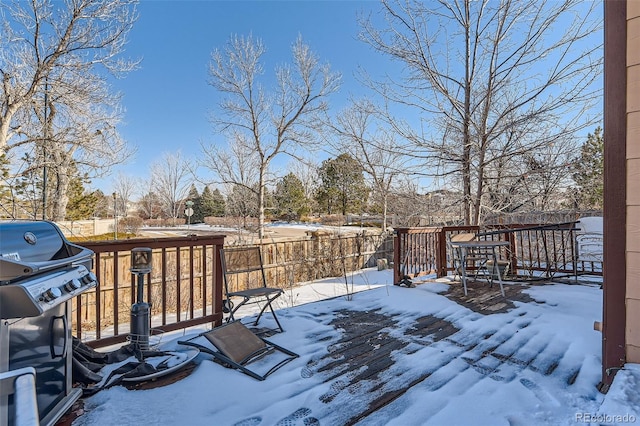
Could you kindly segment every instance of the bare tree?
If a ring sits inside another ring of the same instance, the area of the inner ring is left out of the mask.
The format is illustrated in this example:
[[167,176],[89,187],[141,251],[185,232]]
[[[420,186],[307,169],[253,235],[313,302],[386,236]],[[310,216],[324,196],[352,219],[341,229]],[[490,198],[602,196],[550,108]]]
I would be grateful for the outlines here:
[[487,188],[487,200],[483,206],[487,213],[511,213],[522,210],[541,211],[560,208],[565,198],[563,194],[571,185],[571,177],[567,172],[575,155],[575,145],[573,140],[568,138],[559,138],[554,142],[524,154],[517,159],[507,156],[502,157],[499,161],[494,162],[485,175],[485,184]]
[[50,200],[46,207],[49,219],[61,221],[65,217],[68,200],[67,194],[70,181],[76,173],[89,177],[98,176],[133,153],[119,136],[115,126],[120,120],[120,113],[104,104],[117,103],[118,96],[111,96],[104,81],[91,75],[71,76],[58,79],[57,84],[47,87],[44,97],[44,108],[34,108],[33,117],[37,120],[23,141],[33,141],[33,144],[25,145],[34,147],[37,154],[36,161],[26,165],[25,169],[34,171],[44,169],[48,179],[43,188],[45,199]]
[[[19,114],[30,114],[29,110],[37,97],[45,92],[45,85],[55,87],[59,84],[66,86],[72,82],[71,75],[81,77],[90,74],[101,66],[108,71],[118,74],[132,70],[136,64],[122,60],[119,56],[126,42],[126,37],[136,19],[135,0],[69,0],[54,3],[48,0],[2,2],[0,7],[3,16],[0,37],[0,47],[3,53],[0,60],[0,74],[2,81],[0,120],[0,149],[6,150],[13,140],[21,134],[21,123],[15,120]],[[86,79],[82,78],[75,87],[79,88]]]
[[154,191],[153,184],[151,180],[147,180],[149,181],[145,181],[144,185],[146,193],[142,196],[137,204],[138,208],[138,214],[141,218],[146,219],[160,219],[162,212],[162,204],[158,196]]
[[133,177],[119,172],[117,176],[113,181],[113,188],[116,193],[122,202],[122,215],[126,217],[130,215],[129,209],[137,190],[139,184]]
[[[213,52],[209,72],[211,77],[210,84],[223,96],[218,106],[220,113],[213,117],[213,123],[231,140],[231,150],[251,153],[251,159],[256,165],[256,184],[259,209],[259,239],[264,237],[265,189],[271,162],[280,154],[295,155],[296,148],[312,142],[319,131],[319,115],[328,109],[326,98],[339,88],[340,76],[330,71],[330,66],[322,64],[300,37],[292,44],[292,64],[275,68],[276,84],[272,90],[266,90],[260,81],[263,70],[262,60],[266,50],[260,39],[254,39],[251,35],[247,37],[232,36],[224,51],[217,50]],[[220,150],[213,147],[203,147],[206,159],[203,166],[213,171],[221,183],[247,185],[244,181],[235,180],[242,165],[238,163],[223,164],[219,159]],[[225,157],[229,160],[240,160],[237,155]]]
[[172,218],[175,226],[175,221],[180,215],[184,206],[184,201],[188,194],[192,181],[187,179],[190,174],[188,165],[179,152],[175,154],[167,153],[163,155],[162,159],[152,164],[151,168],[152,184],[153,191],[160,201],[163,209],[168,218]]
[[[135,68],[136,62],[123,60],[120,56],[123,50],[127,35],[136,19],[135,0],[67,0],[61,3],[48,0],[0,2],[1,29],[0,34],[0,76],[1,80],[0,101],[0,149],[5,152],[16,150],[32,154],[33,163],[27,165],[26,169],[44,169],[50,172],[51,182],[43,196],[52,202],[47,208],[53,220],[63,219],[68,199],[66,194],[71,174],[72,162],[79,170],[90,171],[95,174],[127,157],[126,147],[114,128],[120,117],[119,96],[109,93],[105,71],[120,75]],[[19,154],[14,154],[13,158],[23,157]]]
[[398,80],[370,81],[370,87],[424,122],[422,126],[389,117],[389,122],[410,145],[406,148],[428,167],[434,176],[455,176],[462,189],[465,223],[479,223],[483,204],[488,202],[487,174],[507,158],[526,160],[531,153],[549,146],[560,139],[572,136],[594,122],[593,108],[602,93],[597,83],[602,69],[602,45],[598,34],[602,21],[595,11],[599,6],[596,2],[531,0],[457,1],[439,0],[426,3],[412,0],[391,0],[382,2],[387,27],[379,29],[370,19],[362,20],[362,39],[380,52],[403,65],[406,72]]
[[332,128],[337,135],[337,141],[332,144],[338,152],[347,153],[359,163],[363,171],[367,176],[373,192],[372,196],[381,203],[382,213],[382,229],[387,230],[387,216],[389,197],[395,182],[399,176],[409,172],[407,161],[403,161],[406,156],[403,149],[396,142],[395,135],[386,128],[381,127],[383,123],[376,118],[377,109],[371,101],[364,99],[353,101],[350,107],[338,114]]

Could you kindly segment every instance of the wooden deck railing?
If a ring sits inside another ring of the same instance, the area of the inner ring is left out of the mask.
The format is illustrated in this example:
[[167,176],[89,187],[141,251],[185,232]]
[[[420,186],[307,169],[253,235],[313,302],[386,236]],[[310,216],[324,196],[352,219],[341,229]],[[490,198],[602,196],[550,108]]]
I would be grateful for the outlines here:
[[[99,347],[125,342],[130,333],[131,307],[136,301],[137,277],[131,273],[131,249],[138,247],[148,247],[152,249],[153,270],[144,279],[144,301],[151,304],[151,322],[152,334],[208,323],[219,324],[222,318],[223,283],[219,252],[224,243],[224,236],[199,236],[153,239],[143,239],[80,243],[95,252],[94,270],[100,282],[96,288],[80,295],[74,302],[75,317],[72,332],[89,345]],[[341,233],[321,232],[296,240],[271,241],[265,240],[262,245],[265,272],[270,285],[285,289],[293,287],[301,282],[342,275],[364,267],[376,265],[378,259],[391,257],[393,252],[393,239],[389,234],[368,231],[345,235]]]
[[512,225],[479,227],[475,226],[404,228],[395,229],[394,254],[394,282],[398,282],[405,275],[412,277],[428,274],[436,274],[439,278],[453,271],[452,256],[447,247],[447,242],[452,235],[463,232],[475,232],[480,239],[510,241],[509,246],[500,251],[500,259],[508,261],[512,277],[519,279],[549,278],[558,274],[579,275],[583,274],[602,275],[602,262],[577,262],[576,257],[575,234],[576,230],[574,222],[540,225]]
[[152,249],[153,270],[145,278],[145,290],[144,301],[151,304],[151,334],[175,330],[195,325],[209,323],[220,324],[222,319],[222,273],[219,252],[224,243],[224,236],[195,236],[160,239],[140,239],[82,243],[95,252],[94,271],[98,278],[98,285],[94,290],[82,293],[74,303],[75,317],[72,333],[94,347],[106,346],[126,341],[130,330],[130,308],[136,301],[136,276],[131,273],[131,250],[136,247],[147,247]]
[[[219,251],[224,245],[224,235],[153,239],[141,239],[82,243],[96,253],[94,267],[99,283],[96,288],[80,295],[74,302],[75,317],[72,333],[95,348],[125,342],[130,332],[131,307],[136,301],[136,276],[131,273],[131,249],[138,247],[150,247],[153,251],[153,270],[146,278],[144,301],[151,304],[151,333],[171,331],[205,323],[218,324],[222,321],[223,282]],[[453,270],[451,254],[446,245],[452,235],[463,232],[473,232],[483,239],[510,241],[509,246],[500,252],[500,258],[509,262],[511,274],[521,278],[550,277],[557,273],[576,274],[588,273],[602,275],[601,265],[576,262],[575,229],[573,222],[553,225],[518,225],[487,227],[467,226],[453,227],[397,228],[393,240],[394,282],[398,282],[403,275],[416,276],[426,274],[446,275]],[[377,259],[391,257],[390,239],[383,235],[363,235],[347,236],[318,235],[303,240],[263,243],[263,254],[268,277],[277,287],[292,286],[299,282],[340,275],[363,267],[375,265]]]

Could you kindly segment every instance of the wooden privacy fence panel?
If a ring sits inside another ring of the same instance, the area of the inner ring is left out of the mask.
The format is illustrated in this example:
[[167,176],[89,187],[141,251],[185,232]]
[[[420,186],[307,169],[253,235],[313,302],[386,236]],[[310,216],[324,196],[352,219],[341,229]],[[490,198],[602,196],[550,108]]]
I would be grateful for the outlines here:
[[367,267],[377,266],[377,259],[392,259],[394,251],[393,246],[393,237],[385,232],[368,230],[363,232],[346,234],[323,231],[314,232],[307,238],[299,240],[275,241],[264,241],[261,245],[264,268],[268,286],[285,289],[297,286],[301,283],[329,277],[337,277]]

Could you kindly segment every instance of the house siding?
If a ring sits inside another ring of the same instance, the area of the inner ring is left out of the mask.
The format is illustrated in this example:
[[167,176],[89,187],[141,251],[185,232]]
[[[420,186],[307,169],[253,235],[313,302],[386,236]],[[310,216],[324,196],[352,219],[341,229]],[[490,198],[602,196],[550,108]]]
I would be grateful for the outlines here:
[[627,193],[626,202],[627,206],[626,251],[626,294],[625,299],[626,311],[625,348],[626,362],[640,363],[640,1],[627,1],[627,47],[626,52],[627,74],[627,101],[626,116],[627,127],[626,131],[627,137],[626,145]]

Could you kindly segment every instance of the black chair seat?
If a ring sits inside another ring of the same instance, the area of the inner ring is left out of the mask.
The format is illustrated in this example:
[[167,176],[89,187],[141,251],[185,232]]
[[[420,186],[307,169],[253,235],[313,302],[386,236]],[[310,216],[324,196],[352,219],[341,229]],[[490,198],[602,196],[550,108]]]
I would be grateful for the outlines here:
[[284,290],[277,288],[252,288],[254,289],[241,290],[243,291],[230,292],[228,296],[250,297],[248,298],[254,297],[265,296],[270,295],[275,293],[282,294]]

